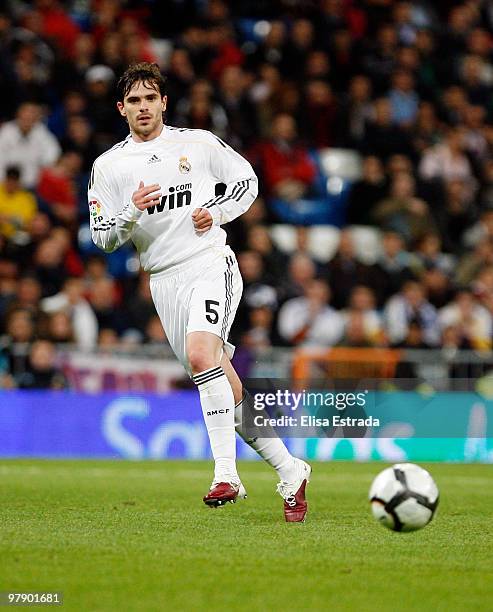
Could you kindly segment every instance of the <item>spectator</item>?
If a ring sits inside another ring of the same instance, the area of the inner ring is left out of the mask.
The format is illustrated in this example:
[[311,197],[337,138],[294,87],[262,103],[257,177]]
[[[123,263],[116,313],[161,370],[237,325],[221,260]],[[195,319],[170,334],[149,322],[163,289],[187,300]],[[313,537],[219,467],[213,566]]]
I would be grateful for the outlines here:
[[38,104],[26,102],[19,107],[16,114],[16,119],[6,123],[0,127],[0,179],[4,179],[7,167],[14,165],[20,169],[21,184],[26,188],[33,189],[37,184],[39,173],[42,168],[50,165],[58,159],[60,152],[60,147],[56,139],[41,122],[41,110]]
[[420,277],[420,281],[422,284],[429,302],[436,308],[441,308],[447,304],[451,299],[453,295],[453,291],[449,277],[440,268],[432,266],[424,271]]
[[297,140],[297,129],[292,116],[281,114],[276,116],[273,122],[270,140],[261,145],[258,151],[257,164],[261,165],[266,190],[268,195],[291,201],[299,198],[305,195],[309,189],[315,177],[316,169],[306,150]]
[[56,64],[53,76],[59,94],[63,94],[75,84],[83,82],[87,70],[95,63],[96,47],[96,42],[93,36],[89,33],[79,33],[74,43],[74,50],[73,55],[66,56],[62,55]]
[[92,128],[88,120],[83,115],[74,115],[68,118],[67,125],[66,135],[61,142],[62,147],[65,152],[71,151],[76,153],[82,158],[82,170],[86,173],[90,172],[94,159],[98,156],[99,152],[94,137]]
[[46,39],[56,46],[59,50],[64,52],[71,56],[79,33],[79,28],[66,11],[59,0],[48,0],[44,2],[39,2],[33,12],[40,22],[40,33]]
[[65,311],[61,310],[56,312],[55,312],[49,316],[47,328],[47,335],[50,341],[56,344],[66,344],[70,345],[75,344],[75,338],[70,315]]
[[468,229],[464,234],[463,238],[464,244],[468,247],[472,247],[486,239],[493,239],[493,209],[487,209],[481,213],[478,222]]
[[239,306],[236,319],[238,325],[238,329],[242,332],[247,329],[250,318],[250,312],[252,309],[265,306],[275,308],[278,303],[278,297],[276,289],[268,283],[262,258],[260,254],[254,251],[244,251],[238,255],[238,261],[244,284],[243,298]]
[[330,83],[331,79],[330,75],[331,71],[330,62],[328,54],[321,50],[315,49],[308,54],[305,67],[303,78],[306,81],[315,80],[319,80]]
[[41,389],[59,390],[67,388],[67,382],[61,370],[56,367],[56,350],[54,344],[47,340],[37,340],[32,344],[29,355],[28,367],[24,373],[18,377],[17,382],[20,389]]
[[98,342],[97,346],[99,351],[104,354],[104,353],[113,354],[113,350],[114,351],[120,347],[120,341],[118,335],[115,330],[106,328],[99,330]]
[[455,261],[453,257],[441,252],[441,240],[439,235],[435,232],[427,232],[421,237],[416,246],[412,264],[417,274],[418,275],[425,270],[434,268],[439,270],[449,277],[452,273],[455,266]]
[[62,245],[53,237],[49,237],[39,242],[33,255],[34,272],[41,284],[43,291],[43,297],[54,295],[61,289],[67,275],[67,272],[64,265],[64,254]]
[[467,94],[468,99],[472,104],[477,105],[487,106],[489,102],[491,94],[491,83],[492,79],[491,70],[491,66],[488,68],[483,59],[477,55],[467,55],[462,58],[461,75],[463,84]]
[[419,166],[419,173],[422,178],[426,180],[436,179],[447,180],[461,180],[471,184],[472,180],[472,170],[469,162],[464,152],[465,143],[464,140],[464,132],[462,128],[450,128],[447,132],[446,138],[444,142],[436,145],[424,153]]
[[375,223],[382,226],[386,229],[390,229],[402,235],[409,241],[416,241],[435,225],[426,202],[415,195],[415,181],[411,174],[400,172],[394,176],[390,188],[389,196],[376,205],[373,216]]
[[105,65],[94,65],[86,72],[85,79],[87,91],[88,102],[87,109],[88,117],[93,127],[97,144],[101,150],[106,150],[116,141],[115,136],[121,128],[121,123],[118,122],[118,118],[114,112],[113,91],[113,85],[115,78],[115,74],[112,69]]
[[421,156],[424,151],[438,144],[440,137],[440,131],[436,115],[435,108],[430,102],[421,102],[418,108],[415,125],[413,127],[413,147],[417,155]]
[[8,310],[21,310],[29,313],[33,322],[38,326],[41,322],[42,318],[40,308],[40,300],[42,293],[42,287],[36,276],[25,274],[18,279],[16,284],[15,293],[9,305]]
[[[150,323],[156,316],[156,312],[150,291],[149,280],[149,275],[143,272],[139,275],[137,288],[125,303],[123,307],[128,318],[128,326],[138,330],[143,334],[148,336],[147,330]],[[155,332],[152,337],[157,337]],[[97,278],[93,277],[93,283]]]
[[419,99],[414,89],[414,80],[412,74],[402,69],[398,69],[392,76],[392,88],[389,92],[388,96],[390,103],[393,122],[402,127],[410,127],[414,122],[417,116]]
[[145,334],[144,343],[149,345],[162,346],[167,342],[167,338],[165,333],[161,322],[158,316],[155,314],[147,319],[145,327]]
[[404,45],[412,45],[415,43],[417,35],[417,30],[416,26],[413,22],[412,3],[404,1],[399,1],[393,5],[392,18],[395,25],[399,42]]
[[444,190],[444,194],[445,200],[444,205],[437,210],[435,215],[440,234],[443,239],[444,250],[449,252],[456,253],[461,250],[461,244],[463,235],[469,236],[469,229],[477,216],[473,195],[467,184],[463,180],[454,180],[445,181]]
[[344,334],[338,344],[345,347],[356,347],[354,348],[371,347],[376,346],[376,342],[374,338],[372,339],[365,326],[363,313],[351,310],[346,313],[344,324]]
[[326,82],[320,79],[313,79],[306,84],[305,89],[304,119],[303,134],[306,140],[312,143],[318,148],[330,147],[334,144],[335,138],[335,129],[337,118],[337,110],[331,88]]
[[336,31],[330,41],[330,47],[329,51],[331,60],[330,75],[334,90],[339,93],[347,91],[349,82],[354,69],[354,65],[358,62],[359,58],[358,50],[354,40],[352,38],[349,29],[345,28],[341,28]]
[[486,109],[478,105],[468,105],[465,110],[464,121],[465,129],[463,137],[464,141],[464,150],[478,167],[486,158],[488,154],[488,143],[485,134],[485,127]]
[[96,345],[98,334],[98,321],[90,305],[83,296],[83,291],[84,287],[81,279],[70,278],[64,283],[63,290],[56,294],[42,300],[41,307],[44,312],[52,316],[56,313],[65,313],[69,318],[72,326],[74,339],[79,349],[85,351],[93,350]]
[[370,77],[375,87],[376,91],[380,94],[385,90],[392,72],[395,67],[395,61],[398,41],[396,29],[392,24],[384,24],[379,27],[376,37],[376,42],[372,44],[370,49],[364,53],[362,61],[366,72]]
[[464,89],[458,85],[452,85],[446,88],[442,96],[440,109],[443,120],[450,126],[456,126],[461,123],[465,115],[466,109],[468,105],[468,100],[467,95]]
[[48,119],[48,126],[58,139],[62,139],[66,137],[69,123],[71,118],[75,117],[86,116],[88,111],[87,107],[88,103],[86,96],[81,91],[71,88],[64,95],[60,102],[54,108]]
[[[418,361],[406,359],[406,354],[396,365],[395,376],[400,388],[407,390],[415,389],[418,383],[424,383],[425,379],[422,364]],[[423,330],[417,321],[411,321],[407,330],[406,337],[396,347],[401,348],[415,350],[426,350],[430,348],[424,338]]]
[[20,172],[18,168],[14,166],[9,166],[6,170],[5,180],[0,185],[0,233],[9,238],[14,237],[17,232],[22,231],[24,232],[36,213],[37,209],[36,201],[33,195],[29,192],[21,187],[20,180]]
[[270,134],[272,123],[275,113],[274,102],[282,86],[282,81],[279,69],[272,65],[266,63],[259,67],[257,78],[250,91],[250,96],[257,109],[257,114],[260,136],[267,138]]
[[327,265],[326,274],[329,283],[332,289],[334,307],[338,309],[344,308],[347,304],[348,297],[355,286],[367,282],[371,283],[374,271],[368,266],[359,261],[356,256],[353,238],[350,230],[343,230],[340,234],[339,246],[335,256]]
[[84,269],[82,261],[80,256],[73,244],[72,240],[72,236],[70,232],[67,228],[58,226],[53,228],[50,233],[50,236],[59,246],[63,255],[63,260],[64,268],[68,275],[79,277],[83,275]]
[[1,352],[7,364],[8,370],[8,374],[17,382],[22,375],[28,370],[28,359],[30,348],[35,336],[35,328],[33,320],[29,311],[21,309],[16,309],[11,311],[7,317],[6,328],[6,334],[1,340]]
[[391,230],[383,232],[381,244],[382,244],[382,252],[380,255],[375,267],[377,272],[379,293],[379,303],[382,304],[394,294],[398,292],[405,281],[413,279],[414,275],[411,269],[412,257],[405,249],[405,242],[400,234]]
[[263,41],[259,44],[256,50],[252,55],[249,61],[250,66],[256,68],[265,63],[273,65],[280,69],[285,63],[288,56],[286,53],[286,46],[287,40],[285,24],[279,20],[271,21],[269,30]]
[[303,295],[306,291],[309,283],[316,278],[316,266],[312,258],[305,253],[293,253],[288,263],[287,275],[283,276],[281,283],[281,296],[283,300]]
[[247,236],[247,246],[249,250],[259,253],[263,261],[265,273],[265,278],[268,283],[274,285],[278,284],[279,280],[286,270],[287,258],[273,243],[267,228],[262,225],[257,225],[249,228]]
[[347,220],[349,224],[374,225],[374,209],[377,203],[384,199],[387,192],[387,183],[382,163],[378,157],[370,155],[364,158],[363,163],[361,179],[354,184],[351,190],[347,213]]
[[219,101],[226,114],[227,120],[227,132],[226,137],[229,143],[234,148],[244,149],[251,144],[254,135],[257,131],[255,107],[247,95],[246,91],[247,79],[241,67],[236,65],[232,65],[225,68],[222,73],[219,85]]
[[[178,48],[173,50],[169,60],[169,64],[167,72],[167,83],[168,97],[167,113],[174,123],[175,120],[175,110],[177,101],[184,99],[196,78],[196,71],[192,60],[190,51],[185,48]],[[190,29],[191,32],[195,31],[193,25]],[[197,28],[198,32],[202,31]]]
[[411,152],[411,143],[408,134],[393,122],[392,107],[388,98],[379,98],[374,103],[373,110],[374,116],[368,123],[366,127],[365,134],[361,147],[362,152],[368,155],[375,155],[384,160],[394,153],[399,153],[407,155]]
[[364,285],[356,285],[351,292],[348,303],[348,308],[342,311],[345,336],[341,343],[343,346],[346,339],[348,342],[347,346],[377,346],[383,344],[385,339],[382,320],[376,309],[376,298],[374,292],[368,287]]
[[114,329],[119,336],[124,332],[130,329],[139,333],[141,338],[144,336],[139,331],[129,327],[124,309],[120,307],[118,289],[113,279],[109,278],[100,278],[93,281],[90,286],[88,296],[92,310],[96,317],[99,329],[106,328]]
[[228,123],[228,119],[225,110],[217,103],[213,99],[213,91],[210,83],[204,79],[195,82],[191,87],[189,96],[178,101],[175,114],[175,121],[177,126],[186,126],[189,128],[211,130],[222,138],[226,138]]
[[244,62],[244,55],[235,40],[232,25],[225,21],[213,26],[208,30],[208,45],[211,50],[211,57],[208,70],[210,78],[214,81],[219,80],[224,69],[231,65],[242,65]]
[[477,303],[471,292],[466,290],[459,290],[451,303],[444,307],[439,311],[438,320],[443,334],[448,327],[454,327],[460,334],[461,338],[460,343],[464,340],[473,348],[477,350],[490,350],[493,330],[491,314],[484,307]]
[[415,324],[422,334],[422,340],[429,346],[436,346],[439,340],[439,333],[437,325],[437,310],[426,299],[422,285],[415,281],[406,281],[400,293],[395,295],[388,301],[384,310],[384,324],[391,343],[396,346],[405,341],[409,334],[411,323]]
[[373,114],[373,106],[371,102],[372,86],[370,79],[363,75],[356,75],[350,81],[347,95],[343,97],[338,121],[338,140],[342,146],[347,146],[359,149],[363,148],[366,129],[366,125],[372,120]]
[[41,173],[39,183],[37,188],[39,195],[46,204],[49,212],[57,222],[69,227],[73,225],[76,220],[78,212],[77,194],[76,187],[74,180],[81,169],[82,165],[82,160],[80,155],[75,152],[65,152],[60,158],[54,166],[49,168],[45,168]]
[[302,78],[303,69],[306,63],[307,56],[313,48],[315,32],[313,23],[307,19],[300,18],[293,21],[290,33],[289,38],[284,48],[282,72],[288,75],[295,75],[298,80]]
[[274,317],[272,309],[266,306],[262,306],[257,308],[253,308],[250,312],[249,328],[242,338],[242,342],[247,348],[255,350],[264,350],[271,347],[276,336],[273,329],[274,321]]
[[329,306],[330,294],[329,286],[322,280],[314,279],[307,284],[304,296],[288,300],[281,308],[279,314],[279,334],[285,342],[295,346],[301,345],[306,346],[334,346],[343,335],[344,325],[342,317],[336,310]]
[[477,243],[473,251],[466,252],[459,261],[455,271],[454,279],[457,284],[464,287],[470,285],[473,280],[484,266],[493,266],[493,243],[492,239],[485,237]]

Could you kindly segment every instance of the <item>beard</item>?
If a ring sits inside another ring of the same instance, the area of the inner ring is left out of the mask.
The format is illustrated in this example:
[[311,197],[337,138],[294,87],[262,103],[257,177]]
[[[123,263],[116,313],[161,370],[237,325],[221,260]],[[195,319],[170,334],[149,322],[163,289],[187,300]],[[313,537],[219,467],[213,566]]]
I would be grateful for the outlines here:
[[158,117],[150,119],[146,121],[140,121],[137,119],[130,124],[131,130],[136,136],[142,137],[146,137],[154,132],[160,128],[163,124],[162,117]]

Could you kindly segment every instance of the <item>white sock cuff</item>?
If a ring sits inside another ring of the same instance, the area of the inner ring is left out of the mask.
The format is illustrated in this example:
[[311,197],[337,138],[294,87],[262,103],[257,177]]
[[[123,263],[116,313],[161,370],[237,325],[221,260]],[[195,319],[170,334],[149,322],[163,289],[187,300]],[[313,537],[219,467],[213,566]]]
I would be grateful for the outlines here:
[[219,378],[225,375],[222,367],[218,366],[219,367],[214,367],[199,373],[193,376],[193,380],[195,384],[199,387],[203,385]]

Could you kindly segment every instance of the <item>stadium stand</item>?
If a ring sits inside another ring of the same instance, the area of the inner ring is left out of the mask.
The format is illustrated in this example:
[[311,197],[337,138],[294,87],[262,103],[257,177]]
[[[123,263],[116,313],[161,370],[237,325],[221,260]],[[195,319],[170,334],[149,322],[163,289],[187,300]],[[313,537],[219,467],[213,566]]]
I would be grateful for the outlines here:
[[[256,1],[227,2],[223,0],[172,2],[121,0],[64,1],[58,0],[5,1],[0,10],[0,177],[0,387],[65,387],[69,382],[57,368],[54,347],[75,346],[78,351],[137,350],[166,343],[131,245],[102,259],[89,238],[86,187],[93,159],[126,135],[126,127],[115,110],[114,84],[129,62],[156,61],[168,78],[169,102],[166,123],[213,130],[252,161],[261,181],[260,197],[249,212],[226,228],[245,281],[245,294],[233,331],[233,341],[241,347],[238,355],[275,346],[305,348],[317,341],[324,356],[330,348],[401,350],[414,349],[491,350],[493,327],[493,12],[485,2],[408,2],[404,0]],[[290,308],[307,313],[309,329],[287,330],[280,314]]]

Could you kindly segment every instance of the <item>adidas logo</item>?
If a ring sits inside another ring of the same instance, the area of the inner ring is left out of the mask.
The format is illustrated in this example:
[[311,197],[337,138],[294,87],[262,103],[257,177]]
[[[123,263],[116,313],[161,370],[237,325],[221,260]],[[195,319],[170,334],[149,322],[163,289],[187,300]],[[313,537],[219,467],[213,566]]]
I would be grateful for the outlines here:
[[158,156],[154,154],[148,161],[147,163],[150,164],[160,162],[161,160]]

